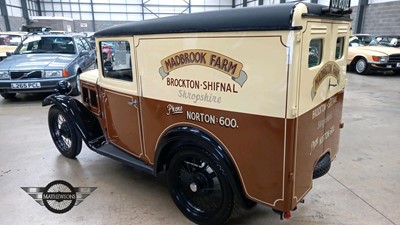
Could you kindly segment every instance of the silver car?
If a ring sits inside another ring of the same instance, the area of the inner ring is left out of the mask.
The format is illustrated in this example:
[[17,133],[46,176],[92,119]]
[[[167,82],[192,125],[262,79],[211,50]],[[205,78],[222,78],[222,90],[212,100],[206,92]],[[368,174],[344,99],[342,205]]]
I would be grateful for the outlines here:
[[6,99],[15,97],[16,93],[52,92],[60,80],[67,80],[72,86],[72,90],[71,95],[80,95],[79,74],[89,69],[94,68],[96,61],[96,55],[94,50],[83,36],[71,34],[69,35],[36,35],[30,36],[18,46],[14,53],[9,53],[7,58],[0,62],[0,94]]

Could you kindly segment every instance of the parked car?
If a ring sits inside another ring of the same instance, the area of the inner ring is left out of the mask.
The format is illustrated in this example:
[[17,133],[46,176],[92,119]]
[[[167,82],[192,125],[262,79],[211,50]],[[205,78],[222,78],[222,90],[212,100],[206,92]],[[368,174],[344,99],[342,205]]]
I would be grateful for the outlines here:
[[0,32],[0,61],[7,57],[7,52],[14,52],[18,45],[26,38],[27,32]]
[[5,99],[15,97],[16,93],[51,92],[55,89],[57,83],[61,80],[66,80],[70,82],[72,86],[72,95],[79,95],[80,91],[79,74],[93,67],[96,61],[95,51],[86,40],[83,36],[75,35],[32,35],[20,44],[13,54],[0,63],[0,93]]
[[400,49],[398,48],[389,47],[376,45],[377,46],[365,46],[357,42],[354,38],[350,40],[347,59],[347,64],[349,68],[354,70],[359,74],[368,74],[371,70],[392,71],[398,75],[400,72]]

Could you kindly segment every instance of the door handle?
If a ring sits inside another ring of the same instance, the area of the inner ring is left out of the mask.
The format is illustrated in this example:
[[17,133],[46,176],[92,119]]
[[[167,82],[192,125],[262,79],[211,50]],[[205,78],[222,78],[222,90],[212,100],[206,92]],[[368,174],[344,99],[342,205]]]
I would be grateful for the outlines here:
[[338,86],[338,83],[334,84],[335,83],[331,83],[331,79],[329,79],[329,81],[328,90],[330,87],[334,87]]
[[132,107],[138,108],[137,105],[138,101],[135,99],[136,100],[129,101],[128,104],[130,106],[134,106]]

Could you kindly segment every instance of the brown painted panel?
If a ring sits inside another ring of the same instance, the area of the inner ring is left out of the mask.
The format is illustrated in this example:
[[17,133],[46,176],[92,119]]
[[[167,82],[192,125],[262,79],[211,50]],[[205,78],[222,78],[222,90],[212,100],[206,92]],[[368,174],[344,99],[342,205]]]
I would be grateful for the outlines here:
[[327,152],[331,152],[331,157],[337,154],[340,133],[339,128],[341,122],[341,118],[343,101],[343,91],[342,91],[322,103],[298,118],[298,128],[295,173],[295,187],[294,196],[298,202],[311,188],[312,184],[312,176],[314,168],[319,158]]
[[342,114],[344,94],[344,90],[335,96],[330,99],[327,104],[326,118],[325,133],[327,134],[327,138],[324,143],[324,149],[330,152],[331,159],[332,158],[336,157],[339,149],[340,131],[340,125],[342,121]]
[[[289,176],[284,170],[285,156],[284,147],[285,119],[269,117],[218,110],[165,102],[152,99],[144,99],[141,105],[143,120],[144,145],[146,150],[146,154],[153,163],[154,161],[156,144],[161,134],[168,129],[175,126],[186,125],[198,127],[208,133],[223,144],[239,170],[241,179],[245,185],[246,192],[249,198],[255,199],[273,207],[276,201],[283,200],[284,184]],[[232,125],[226,127],[226,123]]]
[[136,97],[127,95],[106,90],[103,89],[102,91],[104,95],[104,112],[106,124],[106,130],[107,136],[110,142],[127,151],[139,157],[142,152],[141,149],[139,122],[138,109],[134,106],[127,104],[138,98]]

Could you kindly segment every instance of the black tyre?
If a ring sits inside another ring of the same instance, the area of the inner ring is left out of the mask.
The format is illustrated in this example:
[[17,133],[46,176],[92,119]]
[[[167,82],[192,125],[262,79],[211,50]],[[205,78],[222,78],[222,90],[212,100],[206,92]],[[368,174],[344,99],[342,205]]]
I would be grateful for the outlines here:
[[17,93],[1,93],[1,96],[5,99],[10,99],[15,98],[16,94]]
[[357,60],[354,65],[355,71],[359,74],[367,74],[369,71],[369,66],[366,60],[367,59],[361,58],[357,59]]
[[393,73],[397,75],[400,75],[400,70],[393,70]]
[[81,93],[80,77],[80,74],[77,74],[76,79],[76,85],[72,90],[70,94],[72,96],[79,96]]
[[193,146],[184,146],[179,152],[175,154],[170,162],[167,174],[169,192],[175,203],[182,213],[188,218],[194,222],[200,224],[223,224],[229,219],[233,211],[236,207],[233,191],[230,184],[227,179],[228,173],[220,161],[205,150],[201,148]]
[[331,165],[331,161],[330,156],[329,154],[325,154],[324,156],[320,158],[315,167],[313,173],[313,179],[316,179],[323,176],[324,175],[330,170]]
[[82,139],[80,135],[77,131],[73,123],[65,114],[60,108],[56,106],[52,106],[49,111],[48,116],[48,120],[49,128],[52,139],[60,153],[66,157],[70,158],[74,158],[80,153],[82,146]]

